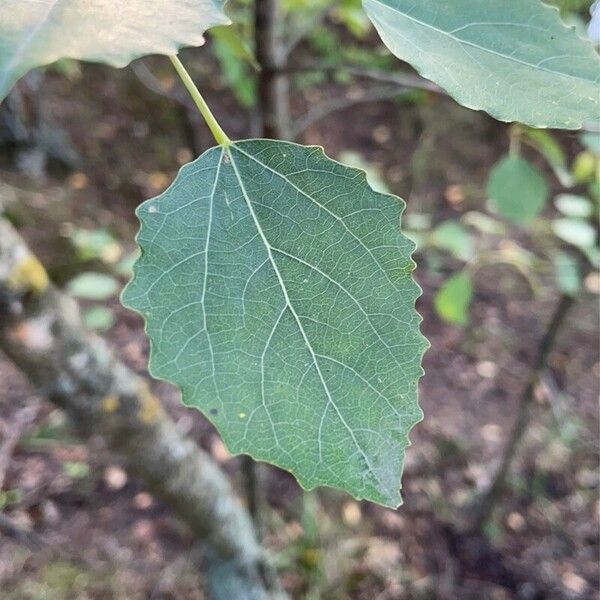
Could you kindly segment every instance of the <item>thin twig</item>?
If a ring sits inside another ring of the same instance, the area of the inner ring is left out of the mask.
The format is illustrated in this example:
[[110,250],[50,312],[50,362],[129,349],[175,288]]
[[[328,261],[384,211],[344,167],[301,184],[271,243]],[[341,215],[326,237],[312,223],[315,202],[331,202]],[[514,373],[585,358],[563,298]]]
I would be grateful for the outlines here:
[[405,87],[423,90],[446,95],[446,92],[440,87],[434,83],[417,75],[405,73],[363,68],[351,65],[339,65],[323,64],[315,63],[317,64],[297,65],[290,65],[284,68],[284,72],[292,74],[311,72],[318,72],[332,74],[339,74],[352,75],[356,77],[368,79],[385,83],[390,83]]
[[516,454],[530,423],[534,398],[535,389],[546,367],[548,357],[554,346],[557,335],[575,301],[573,297],[566,295],[562,295],[549,322],[545,332],[538,346],[535,360],[531,367],[529,380],[519,402],[517,419],[512,433],[507,443],[500,465],[488,487],[478,498],[471,510],[470,529],[475,532],[479,532],[488,521],[505,486],[507,477]]
[[348,108],[357,104],[366,103],[394,98],[405,94],[408,90],[397,87],[382,86],[368,90],[358,97],[352,97],[336,98],[318,105],[309,110],[306,114],[296,120],[295,125],[292,129],[292,139],[298,139],[302,133],[312,125],[326,117],[332,113]]
[[140,61],[136,61],[130,64],[130,68],[140,83],[150,91],[176,103],[178,112],[187,144],[196,156],[200,155],[203,149],[203,145],[198,134],[198,124],[202,122],[201,118],[196,109],[190,96],[184,92],[180,86],[175,86],[171,89],[166,89],[162,86],[160,81],[144,63]]
[[177,102],[191,107],[192,103],[188,95],[183,92],[180,87],[175,87],[167,89],[162,85],[160,81],[143,62],[137,61],[130,64],[130,68],[137,78],[146,88],[155,93]]

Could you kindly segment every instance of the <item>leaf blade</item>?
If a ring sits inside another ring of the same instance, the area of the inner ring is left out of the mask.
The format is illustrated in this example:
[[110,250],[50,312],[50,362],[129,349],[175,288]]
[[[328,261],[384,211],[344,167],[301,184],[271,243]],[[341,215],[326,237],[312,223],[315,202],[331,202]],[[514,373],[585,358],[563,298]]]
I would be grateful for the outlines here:
[[439,84],[460,103],[469,108],[485,111],[501,121],[518,121],[536,127],[581,128],[585,123],[597,121],[600,110],[598,83],[600,79],[600,61],[589,41],[584,41],[562,23],[556,10],[536,0],[519,0],[508,4],[499,0],[456,0],[452,2],[414,2],[410,0],[363,0],[364,7],[386,45],[396,56],[410,63],[425,77]]
[[[355,496],[394,506],[399,503],[400,472],[409,429],[423,416],[416,401],[421,359],[426,343],[419,332],[420,318],[413,307],[420,290],[411,278],[413,244],[398,233],[401,205],[396,198],[371,191],[362,173],[325,158],[321,150],[282,142],[252,140],[233,144],[229,150],[212,149],[194,164],[204,173],[201,189],[212,190],[210,203],[205,193],[203,218],[213,223],[209,225],[185,205],[194,199],[193,166],[188,166],[164,195],[140,207],[142,258],[123,298],[125,304],[145,314],[153,347],[151,369],[154,374],[182,386],[185,404],[200,408],[218,427],[232,453],[246,453],[291,471],[306,489],[322,484],[345,489]],[[161,261],[157,240],[180,235],[186,229],[203,244],[171,249],[171,259]],[[175,221],[163,223],[164,206],[176,211]],[[183,292],[165,299],[175,282]],[[200,289],[185,288],[195,278]]]
[[437,293],[434,299],[434,306],[437,313],[443,320],[450,324],[460,326],[466,326],[469,321],[469,313],[474,293],[473,282],[469,273],[465,272],[461,272],[452,276],[447,279]]
[[7,0],[0,15],[0,101],[6,96],[16,81],[32,68],[43,66],[64,58],[101,62],[117,67],[124,67],[134,59],[147,54],[175,54],[181,46],[198,46],[204,43],[203,32],[211,26],[230,23],[222,10],[225,0],[179,0],[170,3],[164,0],[138,1],[124,3],[111,0],[46,0]]
[[504,217],[514,222],[526,224],[536,217],[544,208],[548,200],[549,192],[549,186],[542,174],[520,156],[506,155],[491,170],[487,187],[487,191],[492,207]]

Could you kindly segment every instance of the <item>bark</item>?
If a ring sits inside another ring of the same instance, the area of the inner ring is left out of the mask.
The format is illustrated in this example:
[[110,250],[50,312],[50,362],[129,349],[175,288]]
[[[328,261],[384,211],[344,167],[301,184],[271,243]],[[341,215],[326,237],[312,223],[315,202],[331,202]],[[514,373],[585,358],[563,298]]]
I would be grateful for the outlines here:
[[255,0],[255,52],[257,61],[261,68],[258,84],[259,105],[262,123],[262,130],[258,135],[273,139],[289,139],[291,122],[290,107],[290,92],[289,79],[285,72],[286,52],[283,42],[282,31],[284,24],[280,0]]
[[558,333],[575,301],[572,296],[562,295],[548,324],[546,330],[539,343],[528,382],[519,401],[517,416],[513,431],[506,445],[500,464],[491,481],[488,488],[481,494],[471,511],[469,529],[478,533],[489,520],[503,492],[511,466],[530,424],[534,402],[535,389],[546,366],[548,357],[554,346]]
[[0,217],[0,347],[28,378],[38,391],[65,411],[82,437],[101,436],[109,449],[120,455],[130,470],[142,478],[148,487],[172,509],[207,546],[207,581],[212,598],[216,600],[236,598],[254,600],[281,597],[275,575],[262,549],[257,542],[248,513],[239,503],[228,480],[208,455],[189,439],[182,436],[146,383],[118,360],[103,340],[85,331],[75,302],[52,286],[43,267],[11,225]]

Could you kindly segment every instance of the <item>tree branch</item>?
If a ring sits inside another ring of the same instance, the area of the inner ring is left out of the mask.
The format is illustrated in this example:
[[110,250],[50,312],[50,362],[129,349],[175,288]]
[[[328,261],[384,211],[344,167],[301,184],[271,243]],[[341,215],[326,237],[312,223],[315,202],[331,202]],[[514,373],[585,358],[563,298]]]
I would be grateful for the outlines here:
[[554,346],[557,335],[575,301],[573,297],[566,295],[562,295],[549,322],[545,332],[538,345],[536,356],[531,367],[529,380],[519,402],[517,418],[511,436],[508,441],[500,464],[487,489],[479,496],[470,512],[470,529],[478,533],[489,520],[506,484],[507,477],[516,454],[522,442],[531,420],[535,389],[546,367],[548,357]]
[[304,115],[297,119],[291,131],[291,135],[292,139],[298,139],[305,130],[315,123],[323,119],[334,112],[340,111],[358,104],[391,99],[405,94],[408,90],[397,87],[383,86],[367,90],[362,95],[355,97],[351,97],[335,98],[329,101],[319,104],[312,108]]
[[323,64],[315,63],[317,64],[299,65],[290,65],[285,67],[281,67],[279,71],[290,74],[295,74],[309,72],[320,72],[330,74],[341,74],[352,75],[356,77],[368,79],[384,83],[390,83],[395,84],[404,88],[412,88],[447,95],[445,91],[434,83],[417,75],[407,73],[391,72],[375,69],[369,69],[358,67],[351,65],[339,65]]
[[147,383],[118,361],[104,341],[84,330],[76,303],[52,286],[44,269],[11,225],[0,217],[0,347],[25,374],[38,391],[66,412],[83,438],[100,435],[110,449],[123,457],[129,469],[141,477],[149,488],[167,504],[209,548],[207,581],[214,600],[244,599],[261,600],[281,597],[274,572],[256,539],[249,516],[237,500],[228,480],[208,455],[189,439],[182,436],[155,396],[151,393]]

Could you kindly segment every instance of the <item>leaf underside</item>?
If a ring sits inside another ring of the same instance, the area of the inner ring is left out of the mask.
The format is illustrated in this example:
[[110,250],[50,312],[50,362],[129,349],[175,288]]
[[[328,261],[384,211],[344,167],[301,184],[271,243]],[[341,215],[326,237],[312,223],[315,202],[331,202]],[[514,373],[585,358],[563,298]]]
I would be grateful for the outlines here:
[[135,267],[135,276],[124,292],[123,303],[143,314],[152,346],[150,368],[153,375],[181,386],[184,404],[200,409],[215,425],[232,453],[244,453],[291,471],[303,487],[330,486],[346,490],[353,496],[391,506],[399,505],[401,472],[410,429],[423,417],[417,402],[417,384],[422,374],[421,361],[427,343],[419,331],[420,318],[414,307],[420,290],[413,279],[412,242],[399,233],[399,217],[404,205],[397,197],[374,192],[368,185],[364,173],[328,159],[320,148],[266,140],[250,140],[212,149],[182,169],[169,190],[138,208],[141,229],[138,238],[142,254]]
[[563,24],[557,10],[544,4],[539,0],[456,0],[441,2],[431,2],[411,0],[363,0],[364,7],[386,45],[397,57],[410,63],[425,77],[437,83],[460,103],[469,108],[484,110],[501,121],[518,121],[536,127],[579,128],[600,119],[600,60],[591,43]]
[[63,58],[67,58],[106,63],[116,67],[124,67],[135,58],[150,54],[175,54],[181,46],[198,46],[204,43],[203,33],[211,26],[230,23],[223,11],[224,0],[131,0],[123,3],[112,0],[4,0],[0,7],[0,101],[4,98],[18,79],[33,68],[49,64]]

